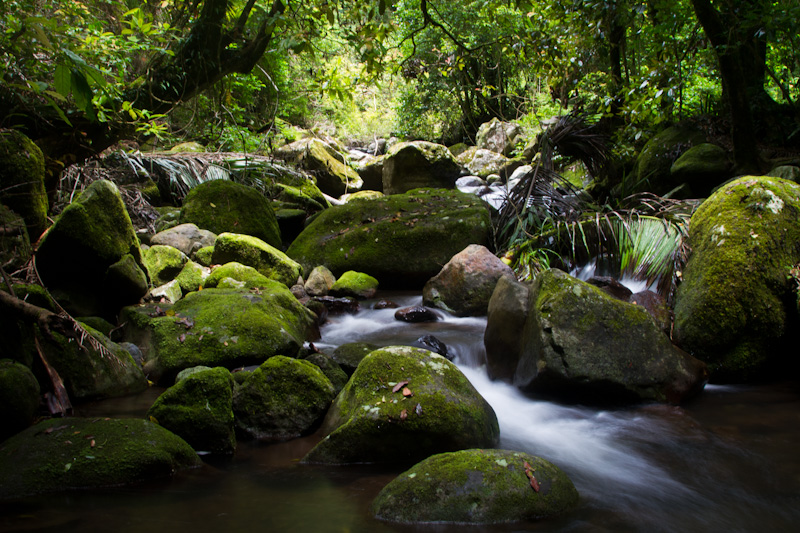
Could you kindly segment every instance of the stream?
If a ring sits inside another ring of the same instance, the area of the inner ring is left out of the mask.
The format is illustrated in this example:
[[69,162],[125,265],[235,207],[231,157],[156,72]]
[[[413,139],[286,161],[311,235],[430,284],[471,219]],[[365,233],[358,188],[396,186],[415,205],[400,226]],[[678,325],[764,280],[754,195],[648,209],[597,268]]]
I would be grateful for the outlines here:
[[[297,461],[321,438],[321,434],[272,445],[240,441],[234,460],[213,463],[167,480],[109,489],[60,493],[0,503],[0,531],[107,531],[124,532],[184,530],[194,533],[218,531],[333,532],[348,533],[417,531],[443,533],[458,532],[564,531],[577,532],[616,531],[795,531],[800,520],[800,390],[797,382],[741,386],[707,386],[701,397],[683,407],[653,404],[614,409],[561,404],[529,398],[509,385],[489,380],[482,365],[485,319],[446,317],[437,323],[409,324],[394,320],[394,309],[370,310],[371,302],[363,302],[359,314],[333,317],[323,328],[319,347],[327,350],[347,342],[371,342],[379,345],[410,344],[422,335],[433,334],[447,345],[459,367],[496,411],[501,428],[501,448],[525,451],[552,461],[570,475],[582,497],[578,508],[568,516],[541,522],[491,526],[437,525],[401,525],[376,521],[369,516],[368,507],[379,490],[400,472],[396,467],[364,465],[330,467],[301,465]],[[162,389],[154,388],[139,396],[101,401],[80,407],[79,416],[142,416]],[[422,303],[419,295],[395,294],[388,296],[402,306]]]

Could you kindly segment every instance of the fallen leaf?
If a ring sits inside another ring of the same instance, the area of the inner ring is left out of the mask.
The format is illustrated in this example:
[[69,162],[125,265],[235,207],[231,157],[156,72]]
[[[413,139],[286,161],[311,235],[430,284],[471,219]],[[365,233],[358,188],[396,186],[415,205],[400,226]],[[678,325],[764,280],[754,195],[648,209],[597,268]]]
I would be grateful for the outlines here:
[[396,393],[404,387],[410,382],[406,380],[403,381],[399,382],[392,388],[392,393]]
[[194,325],[194,321],[186,317],[176,321],[176,324],[180,324],[185,326],[186,329],[191,329]]
[[403,409],[400,414],[400,419],[402,420],[406,420],[408,416],[408,411],[405,409]]
[[186,337],[186,335],[185,334],[181,334],[178,338],[179,342],[183,343],[185,341]]
[[539,483],[538,483],[536,479],[532,474],[530,477],[530,484],[534,491],[538,493],[540,489]]
[[418,403],[415,408],[415,411],[416,415],[421,416],[423,411],[422,410],[421,404]]
[[404,387],[402,391],[402,395],[405,397],[409,397],[413,396],[413,394],[411,390],[407,387]]

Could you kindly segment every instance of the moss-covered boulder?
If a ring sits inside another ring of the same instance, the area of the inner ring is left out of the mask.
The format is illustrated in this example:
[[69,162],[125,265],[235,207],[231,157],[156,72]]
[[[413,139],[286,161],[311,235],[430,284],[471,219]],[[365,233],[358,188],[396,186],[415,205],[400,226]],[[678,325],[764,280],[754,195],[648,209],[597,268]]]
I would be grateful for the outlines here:
[[260,273],[269,278],[280,282],[289,287],[295,284],[302,271],[300,264],[289,257],[278,249],[259,239],[251,236],[231,233],[222,233],[216,238],[212,260],[216,264],[223,264],[231,262],[237,262],[254,268]]
[[464,167],[472,175],[478,176],[484,179],[493,174],[499,175],[506,178],[517,168],[523,165],[522,160],[510,159],[499,153],[490,150],[474,147],[470,147],[459,155],[456,159],[458,163]]
[[7,500],[37,494],[69,490],[116,486],[171,476],[177,471],[200,466],[200,461],[195,452],[184,440],[158,425],[141,419],[59,418],[44,421],[14,436],[0,445],[0,499]]
[[295,355],[299,353],[308,331],[314,324],[315,315],[299,303],[285,286],[273,282],[266,287],[249,290],[209,289],[190,293],[173,306],[154,304],[124,308],[121,321],[126,322],[125,335],[127,340],[141,347],[146,361],[145,368],[152,380],[169,384],[180,370],[198,365],[223,366],[230,369],[260,363],[277,354]]
[[189,259],[175,278],[181,288],[183,294],[198,290],[205,285],[206,279],[210,276],[211,272],[210,268],[201,265]]
[[157,287],[152,288],[149,292],[147,298],[148,301],[166,302],[173,304],[182,298],[183,292],[179,283],[177,280],[173,280]]
[[40,403],[40,387],[35,377],[29,368],[9,359],[0,359],[0,421],[0,442],[30,426],[34,419]]
[[334,387],[318,366],[310,362],[278,355],[269,359],[251,373],[234,393],[234,411],[237,429],[248,436],[261,440],[285,440],[298,437],[312,432],[323,418],[336,394]]
[[769,363],[796,352],[796,343],[784,347],[788,334],[795,334],[800,326],[791,285],[787,279],[791,268],[800,261],[800,185],[777,178],[747,176],[738,179],[719,189],[699,207],[690,222],[689,242],[693,251],[683,272],[683,282],[678,289],[675,308],[675,339],[686,349],[710,365],[714,379],[739,381],[760,377]]
[[147,291],[146,273],[137,237],[117,187],[109,181],[99,180],[94,182],[71,204],[67,206],[43,239],[37,251],[37,268],[42,279],[53,295],[74,316],[114,316],[121,306],[136,303]]
[[521,127],[517,123],[501,121],[495,117],[480,126],[476,135],[476,144],[478,148],[484,149],[508,156],[512,152],[519,137],[522,133]]
[[345,386],[349,378],[348,374],[344,372],[341,367],[331,356],[321,352],[316,352],[308,355],[304,359],[318,367],[329,380],[333,386],[337,395]]
[[56,332],[52,333],[52,339],[42,339],[42,347],[49,363],[59,373],[72,400],[90,400],[124,396],[141,392],[147,388],[147,380],[140,366],[126,349],[110,340],[103,334],[87,325],[83,324],[83,328],[89,335],[80,342]]
[[354,342],[352,343],[346,343],[339,346],[335,349],[331,355],[332,359],[337,363],[349,377],[353,374],[360,363],[368,354],[378,349],[380,347],[374,344],[361,342]]
[[569,477],[555,465],[541,458],[515,451],[472,449],[434,455],[417,464],[390,482],[378,495],[370,508],[376,518],[400,523],[448,523],[490,524],[538,520],[564,514],[577,506],[579,495]]
[[153,285],[157,287],[175,279],[177,275],[181,272],[188,261],[188,257],[178,249],[171,246],[161,245],[155,245],[148,248],[144,253],[144,262]]
[[194,261],[201,265],[206,267],[210,267],[213,263],[213,254],[214,246],[206,246],[196,251],[193,256]]
[[195,187],[189,192],[184,200],[179,219],[180,224],[193,223],[199,227],[217,234],[231,232],[253,236],[275,247],[281,247],[280,231],[273,209],[265,197],[257,190],[244,185],[226,180],[211,180]]
[[394,195],[372,200],[363,200],[329,208],[318,216],[289,247],[286,254],[300,263],[308,271],[318,265],[324,265],[337,276],[349,270],[364,272],[376,278],[384,289],[392,288],[419,289],[454,255],[470,244],[488,244],[490,228],[489,212],[479,198],[453,190],[421,189],[401,195]]
[[497,354],[511,359],[495,366],[512,366],[516,368],[513,380],[514,384],[529,390],[592,403],[654,401],[677,403],[700,392],[707,379],[706,365],[674,346],[643,307],[615,299],[600,289],[557,270],[548,270],[537,276],[530,294],[528,315],[522,332],[522,351],[516,354]]
[[237,281],[242,283],[241,288],[273,287],[280,283],[265,276],[252,267],[236,262],[230,262],[216,267],[206,279],[204,287],[209,288],[216,288],[223,280],[228,279]]
[[374,462],[413,462],[437,453],[477,447],[493,447],[499,438],[499,427],[494,411],[456,366],[443,357],[419,348],[395,346],[376,350],[363,359],[348,383],[337,397],[322,427],[327,436],[305,456],[303,462],[336,464]]
[[234,427],[233,400],[234,381],[229,370],[220,366],[191,373],[185,376],[159,396],[148,411],[150,419],[184,439],[198,452],[202,451],[217,455],[232,455],[237,447]]
[[628,186],[631,192],[649,191],[662,196],[683,183],[675,180],[671,173],[671,168],[674,162],[685,152],[693,146],[705,143],[705,136],[699,131],[687,126],[672,126],[655,135],[647,142],[638,156],[633,174],[631,178],[634,182]]
[[722,148],[716,145],[708,143],[701,143],[686,150],[671,166],[670,172],[673,182],[686,184],[685,196],[696,198],[703,198],[708,196],[714,188],[732,177],[732,164],[726,151]]
[[24,220],[20,216],[4,205],[0,204],[0,264],[9,271],[13,271],[21,267],[30,259],[32,251],[28,232]]
[[452,257],[437,275],[428,281],[423,288],[423,305],[442,309],[458,316],[483,316],[487,314],[489,302],[499,278],[504,277],[515,279],[515,275],[509,266],[489,251],[485,246],[472,244]]
[[312,174],[315,178],[317,187],[324,193],[334,197],[339,197],[348,190],[357,190],[361,188],[363,182],[358,173],[346,164],[344,156],[336,150],[329,144],[318,138],[305,138],[280,148],[275,154],[280,157],[299,166]]
[[198,142],[193,141],[189,141],[180,143],[172,147],[168,152],[175,153],[202,153],[206,151],[205,146]]
[[770,170],[767,174],[769,176],[781,178],[790,181],[792,181],[796,183],[800,183],[800,166],[792,165],[781,165]]
[[25,135],[16,130],[0,129],[0,168],[2,168],[2,186],[0,186],[0,201],[22,217],[25,221],[29,233],[35,240],[47,227],[47,215],[49,207],[44,181],[45,175],[44,155],[39,147]]
[[343,273],[336,281],[330,290],[330,294],[337,297],[346,296],[351,296],[360,299],[366,299],[374,297],[377,292],[379,284],[378,280],[367,274],[350,270]]
[[383,165],[383,192],[388,195],[405,193],[414,189],[426,187],[449,189],[454,188],[456,179],[460,176],[461,168],[445,146],[423,141],[403,142],[393,145],[386,154]]

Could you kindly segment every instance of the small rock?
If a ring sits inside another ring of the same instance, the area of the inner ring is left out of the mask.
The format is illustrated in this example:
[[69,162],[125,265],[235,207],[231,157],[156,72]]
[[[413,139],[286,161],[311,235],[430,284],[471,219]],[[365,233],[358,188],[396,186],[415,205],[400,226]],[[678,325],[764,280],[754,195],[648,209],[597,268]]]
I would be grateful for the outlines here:
[[440,315],[433,310],[429,308],[421,306],[413,306],[400,309],[395,313],[395,318],[398,320],[411,323],[434,322],[440,319]]

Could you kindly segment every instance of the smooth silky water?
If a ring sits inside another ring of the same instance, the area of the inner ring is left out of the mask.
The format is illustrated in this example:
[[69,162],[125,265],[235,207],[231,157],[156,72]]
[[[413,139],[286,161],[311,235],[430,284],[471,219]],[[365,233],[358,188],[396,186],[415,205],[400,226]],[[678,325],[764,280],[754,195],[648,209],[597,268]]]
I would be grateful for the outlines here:
[[[410,344],[423,335],[432,334],[448,345],[460,368],[495,410],[501,427],[501,448],[525,451],[551,460],[569,474],[581,494],[581,505],[568,516],[549,521],[493,526],[435,525],[404,525],[378,522],[367,511],[373,498],[402,468],[361,465],[330,467],[299,465],[298,460],[321,438],[317,435],[273,445],[240,442],[235,458],[179,474],[174,479],[111,489],[62,493],[0,504],[0,531],[154,531],[391,532],[624,531],[743,531],[796,531],[800,518],[800,390],[796,383],[761,386],[708,386],[699,399],[681,407],[650,404],[618,409],[602,409],[531,399],[507,384],[490,381],[485,374],[483,341],[485,319],[449,317],[431,324],[407,324],[394,320],[394,309],[370,310],[371,302],[365,302],[359,314],[334,317],[323,329],[319,348],[329,349],[347,342],[371,342],[379,345]],[[80,416],[142,416],[161,390],[153,389],[138,397],[100,402],[81,407]],[[421,303],[420,296],[390,295],[401,306]]]

